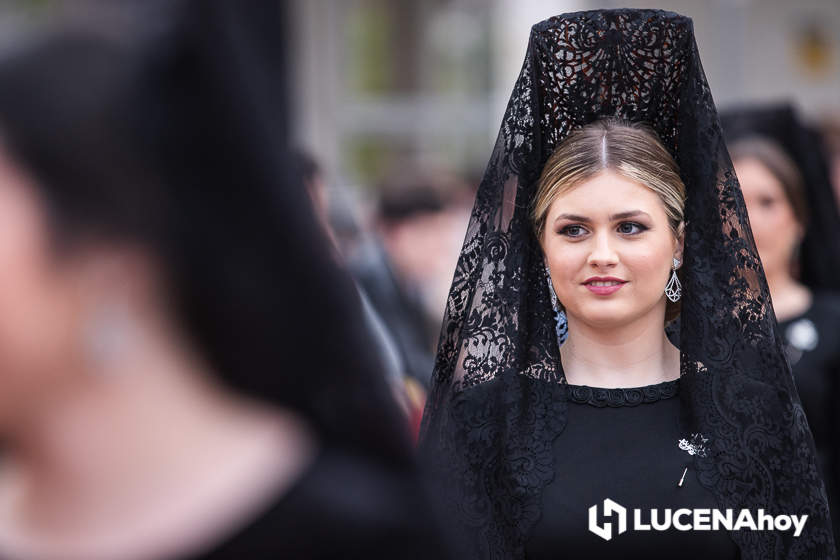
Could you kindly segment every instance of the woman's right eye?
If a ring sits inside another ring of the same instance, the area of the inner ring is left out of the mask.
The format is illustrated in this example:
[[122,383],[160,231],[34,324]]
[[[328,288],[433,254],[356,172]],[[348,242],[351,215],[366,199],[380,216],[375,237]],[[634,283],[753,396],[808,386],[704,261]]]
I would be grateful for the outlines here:
[[583,227],[579,225],[568,225],[561,229],[559,233],[570,237],[577,237],[582,235],[586,232]]
[[764,196],[766,197],[761,197],[759,200],[759,204],[764,208],[769,208],[773,206],[775,202],[775,198],[769,197]]

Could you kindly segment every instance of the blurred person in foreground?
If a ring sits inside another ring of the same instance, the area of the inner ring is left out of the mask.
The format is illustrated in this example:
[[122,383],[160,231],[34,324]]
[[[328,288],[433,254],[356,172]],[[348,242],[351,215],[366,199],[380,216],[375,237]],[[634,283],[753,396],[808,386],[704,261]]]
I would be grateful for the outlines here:
[[275,108],[286,87],[278,82],[275,7],[270,3],[231,4],[210,2],[184,5],[187,16],[141,57],[96,38],[76,34],[60,35],[26,48],[0,63],[0,357],[0,559],[88,560],[320,558],[445,558],[414,474],[407,437],[362,323],[359,299],[348,277],[336,266],[299,178],[291,173],[285,141],[286,113]]

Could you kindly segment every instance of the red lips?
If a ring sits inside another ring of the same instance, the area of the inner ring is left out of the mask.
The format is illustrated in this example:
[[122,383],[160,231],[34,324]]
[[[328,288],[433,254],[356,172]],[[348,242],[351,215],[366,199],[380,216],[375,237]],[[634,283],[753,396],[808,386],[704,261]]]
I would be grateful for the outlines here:
[[[619,278],[613,277],[599,277],[595,276],[587,279],[584,284],[590,291],[597,295],[609,295],[619,290],[619,289],[627,282]],[[593,285],[592,282],[615,282],[614,284],[606,285]]]

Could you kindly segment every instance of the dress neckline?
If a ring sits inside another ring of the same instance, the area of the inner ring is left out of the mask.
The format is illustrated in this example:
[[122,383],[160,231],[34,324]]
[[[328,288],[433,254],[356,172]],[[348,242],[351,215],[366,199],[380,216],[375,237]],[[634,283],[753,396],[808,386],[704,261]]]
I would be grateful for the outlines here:
[[666,381],[640,387],[620,388],[611,388],[595,387],[584,385],[565,384],[569,401],[581,404],[587,404],[598,407],[611,407],[636,406],[640,404],[651,403],[674,397],[678,394],[679,378]]

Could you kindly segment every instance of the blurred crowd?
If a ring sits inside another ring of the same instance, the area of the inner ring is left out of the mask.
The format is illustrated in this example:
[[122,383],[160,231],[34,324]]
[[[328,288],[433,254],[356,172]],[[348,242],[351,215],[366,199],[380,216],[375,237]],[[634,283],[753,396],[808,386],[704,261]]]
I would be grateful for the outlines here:
[[387,373],[398,399],[409,417],[413,438],[418,434],[426,395],[430,385],[439,330],[453,273],[457,262],[475,194],[475,185],[448,171],[426,169],[404,164],[385,176],[373,191],[378,194],[374,201],[364,204],[336,186],[331,189],[315,156],[298,149],[296,156],[318,216],[346,267],[353,275],[365,303],[366,315],[377,334],[379,351],[387,365]]

